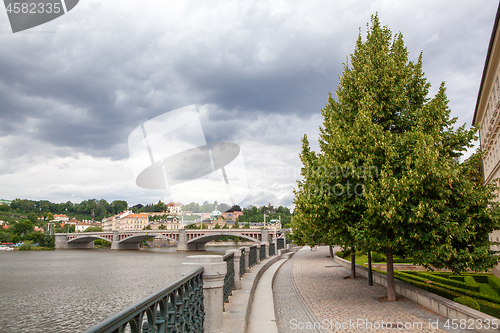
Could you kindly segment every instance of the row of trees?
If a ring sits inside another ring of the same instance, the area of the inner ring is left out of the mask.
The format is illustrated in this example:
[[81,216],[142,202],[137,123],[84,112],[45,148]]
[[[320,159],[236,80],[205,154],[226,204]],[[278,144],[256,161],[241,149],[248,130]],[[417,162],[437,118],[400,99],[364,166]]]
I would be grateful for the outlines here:
[[253,206],[249,206],[243,209],[243,214],[239,218],[239,223],[246,222],[264,222],[264,213],[266,216],[266,223],[273,219],[276,220],[281,219],[282,226],[290,225],[291,221],[292,214],[289,208],[280,206],[276,208],[269,204],[268,206],[263,206],[259,207]]
[[35,213],[39,217],[47,217],[48,213],[55,214],[70,214],[88,219],[91,219],[93,215],[96,220],[100,220],[105,217],[120,213],[128,208],[127,202],[122,200],[116,200],[109,204],[105,199],[93,199],[85,200],[79,203],[73,203],[70,201],[63,203],[55,203],[45,200],[14,199],[10,206],[10,210],[15,213]]
[[466,270],[481,271],[488,270],[498,263],[498,258],[490,249],[488,234],[500,227],[498,203],[492,201],[495,188],[491,185],[483,186],[478,170],[481,157],[478,153],[461,164],[458,159],[475,138],[476,129],[454,128],[456,119],[451,119],[443,82],[434,98],[427,98],[430,85],[424,77],[421,54],[416,62],[409,61],[402,34],[393,35],[387,27],[382,27],[377,16],[373,16],[364,41],[359,33],[354,52],[346,63],[336,91],[337,100],[330,95],[322,112],[323,120],[319,139],[320,153],[312,152],[306,135],[302,140],[302,177],[295,192],[294,238],[297,243],[313,245],[321,243],[354,248],[358,251],[375,251],[387,254],[388,301],[396,300],[392,259],[394,255],[412,257],[414,262],[426,267],[447,268],[458,272]]
[[182,210],[187,212],[198,213],[202,213],[211,212],[215,210],[220,210],[218,211],[224,212],[231,208],[232,207],[225,203],[220,203],[220,204],[216,201],[215,200],[212,204],[207,201],[206,201],[201,205],[198,203],[194,202],[188,203],[190,204],[183,205]]

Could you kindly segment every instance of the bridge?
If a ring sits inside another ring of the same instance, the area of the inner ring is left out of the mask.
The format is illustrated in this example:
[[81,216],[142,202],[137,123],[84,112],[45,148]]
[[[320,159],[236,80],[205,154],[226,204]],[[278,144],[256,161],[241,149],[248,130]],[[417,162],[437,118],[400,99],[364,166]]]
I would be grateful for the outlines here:
[[259,244],[265,244],[282,235],[280,231],[261,229],[263,230],[237,229],[181,229],[177,230],[152,230],[130,231],[97,232],[65,233],[55,233],[55,249],[83,249],[94,248],[94,240],[101,239],[112,243],[110,249],[138,250],[140,247],[140,243],[153,237],[158,237],[166,239],[177,244],[177,251],[202,251],[206,250],[206,243],[224,236],[234,236],[253,241]]

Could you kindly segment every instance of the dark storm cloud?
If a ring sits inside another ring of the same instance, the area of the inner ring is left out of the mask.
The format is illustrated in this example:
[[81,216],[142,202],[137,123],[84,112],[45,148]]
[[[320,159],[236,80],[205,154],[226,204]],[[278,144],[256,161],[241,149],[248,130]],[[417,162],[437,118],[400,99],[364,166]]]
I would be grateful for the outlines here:
[[[169,111],[192,104],[199,105],[201,121],[207,141],[250,142],[263,147],[247,147],[241,153],[248,159],[258,159],[270,145],[287,156],[268,153],[270,158],[299,166],[300,136],[305,133],[317,135],[318,116],[327,101],[328,92],[334,93],[345,59],[353,50],[360,26],[363,38],[371,15],[378,11],[381,22],[394,32],[402,31],[412,61],[423,51],[424,69],[434,90],[445,80],[453,116],[459,116],[459,123],[470,123],[496,9],[497,1],[395,1],[304,2],[291,0],[282,2],[222,1],[150,2],[147,7],[138,1],[115,2],[94,0],[81,3],[68,14],[34,30],[48,30],[56,33],[0,35],[0,156],[5,161],[16,161],[17,165],[33,165],[40,160],[83,154],[119,160],[128,158],[127,138],[131,131],[146,121]],[[13,171],[12,163],[0,162],[0,170]],[[0,15],[1,31],[11,29]],[[276,198],[276,194],[268,194],[266,201]]]

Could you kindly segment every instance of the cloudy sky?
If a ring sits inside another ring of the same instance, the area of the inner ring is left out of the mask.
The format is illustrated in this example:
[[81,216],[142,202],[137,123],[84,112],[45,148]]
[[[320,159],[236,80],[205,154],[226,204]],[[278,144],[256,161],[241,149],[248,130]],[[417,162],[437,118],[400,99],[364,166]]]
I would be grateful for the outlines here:
[[[166,189],[145,189],[136,185],[136,175],[129,157],[129,135],[143,124],[167,112],[195,104],[199,117],[192,122],[200,125],[206,142],[226,141],[240,145],[239,165],[231,171],[245,175],[247,185],[229,183],[233,191],[244,191],[246,198],[240,196],[236,203],[246,206],[267,204],[292,206],[293,192],[300,169],[299,155],[301,135],[307,134],[315,147],[321,119],[320,111],[327,101],[328,92],[334,92],[346,57],[353,52],[359,29],[364,33],[371,15],[378,11],[381,22],[395,32],[401,31],[412,60],[422,51],[425,71],[434,94],[441,81],[445,80],[452,113],[460,124],[471,123],[488,45],[498,4],[495,0],[446,0],[258,1],[227,0],[200,1],[80,0],[79,4],[68,13],[48,23],[22,32],[12,33],[5,8],[0,9],[0,199],[21,198],[79,202],[86,199],[126,200],[130,205],[163,201],[228,202],[227,188],[220,169],[199,179]],[[185,130],[186,141],[200,133]],[[167,123],[163,132],[172,130]]]

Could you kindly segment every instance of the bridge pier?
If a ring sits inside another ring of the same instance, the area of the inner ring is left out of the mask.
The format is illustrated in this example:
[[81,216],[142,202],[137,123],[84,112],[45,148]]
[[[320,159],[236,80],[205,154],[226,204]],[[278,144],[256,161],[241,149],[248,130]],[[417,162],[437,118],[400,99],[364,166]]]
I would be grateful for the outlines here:
[[117,241],[113,241],[111,245],[111,249],[116,250],[139,250],[140,248],[140,242],[128,242],[124,243],[124,242],[121,243]]
[[89,241],[75,242],[69,242],[68,240],[68,236],[66,235],[55,235],[55,249],[92,249],[94,248],[94,244],[93,240]]

